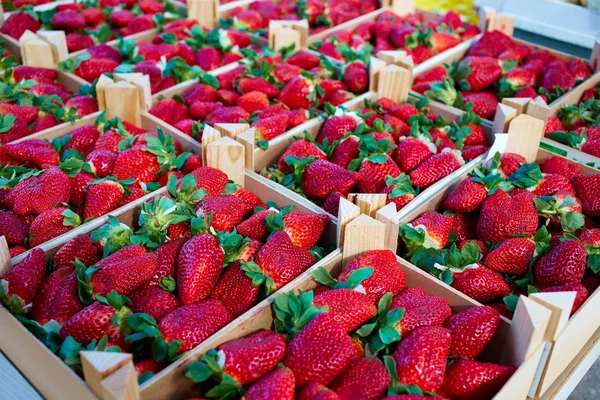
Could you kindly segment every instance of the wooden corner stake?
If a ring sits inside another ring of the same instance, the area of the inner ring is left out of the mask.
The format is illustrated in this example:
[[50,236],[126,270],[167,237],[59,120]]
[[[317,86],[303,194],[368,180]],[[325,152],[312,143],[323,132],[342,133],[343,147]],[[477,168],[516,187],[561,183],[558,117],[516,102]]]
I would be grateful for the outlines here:
[[47,42],[41,39],[34,33],[30,31],[26,31],[19,39],[19,45],[21,52],[21,57],[23,65],[43,68],[56,69],[57,63],[54,56],[54,52],[52,46]]
[[502,104],[506,105],[513,108],[517,111],[517,115],[521,114],[526,112],[527,106],[531,100],[534,100],[531,98],[505,98],[502,100]]
[[377,58],[378,58],[384,61],[389,65],[391,64],[398,65],[404,68],[411,70],[411,72],[414,67],[414,62],[412,56],[409,56],[406,51],[398,50],[385,50],[377,53]]
[[375,220],[367,215],[361,214],[346,225],[344,236],[343,254],[342,263],[345,265],[352,260],[368,251],[385,248],[385,234],[386,228],[384,224]]
[[380,222],[384,224],[386,228],[385,237],[385,248],[394,252],[395,254],[397,251],[398,243],[398,239],[399,225],[397,217],[396,205],[394,203],[390,203],[377,211],[376,215],[376,219]]
[[139,92],[140,106],[142,110],[147,111],[152,107],[152,97],[150,80],[149,76],[141,73],[117,73],[113,75],[116,82],[124,81],[129,83],[137,87]]
[[510,37],[512,37],[514,33],[514,29],[515,21],[514,17],[504,14],[499,13],[494,16],[493,23],[493,29],[501,32]]
[[6,238],[4,235],[0,237],[0,278],[7,272],[11,269],[12,265],[11,260],[9,249]]
[[541,293],[539,292],[530,294],[529,298],[534,301],[550,310],[552,314],[545,335],[545,341],[553,342],[567,325],[576,296],[576,292],[557,292]]
[[141,126],[141,117],[140,94],[138,87],[125,81],[121,81],[109,85],[104,88],[104,95],[107,113],[107,117],[110,118],[118,117],[123,120],[127,121],[137,126]]
[[245,168],[250,171],[255,172],[254,167],[255,132],[254,128],[250,128],[241,133],[236,136],[236,140],[240,143],[244,145],[245,149]]
[[336,236],[337,243],[337,247],[341,247],[344,243],[344,237],[346,225],[355,218],[360,215],[360,208],[351,202],[344,198],[340,198],[339,203],[338,212],[337,216],[338,220]]
[[36,34],[39,38],[49,43],[53,50],[54,62],[57,64],[67,59],[69,53],[66,40],[66,36],[64,31],[53,30],[49,31],[43,31],[39,30]]
[[480,6],[478,11],[479,21],[479,28],[481,33],[494,30],[493,28],[495,13],[496,15],[496,10],[490,7]]
[[551,316],[551,311],[543,306],[528,298],[521,295],[516,308],[508,335],[507,341],[503,350],[502,358],[502,362],[511,365],[519,366],[535,351],[544,340],[545,333]]
[[208,144],[221,138],[221,133],[209,125],[205,125],[203,130],[201,142],[202,146],[202,155],[203,165],[206,166],[207,164],[207,148]]
[[377,89],[379,80],[379,75],[381,71],[386,67],[386,62],[378,58],[372,56],[370,59],[369,72],[369,90],[374,91]]
[[82,351],[80,354],[85,381],[95,394],[101,398],[103,397],[102,385],[102,381],[114,372],[118,370],[122,367],[128,364],[132,364],[133,359],[131,354],[123,353],[90,351]]
[[412,81],[412,75],[410,70],[396,65],[388,65],[380,71],[377,86],[377,92],[379,97],[387,97],[398,103],[401,102],[405,102],[408,98],[409,89],[410,89]]
[[208,144],[206,151],[206,165],[220,170],[226,173],[230,180],[241,186],[244,186],[245,162],[245,146],[230,137],[223,137]]
[[349,194],[347,199],[359,207],[362,214],[365,214],[375,219],[377,211],[385,205],[387,197],[387,195],[383,194],[364,194],[361,193],[357,194]]
[[[296,21],[288,20],[271,20],[269,24],[268,41],[268,46],[276,51],[292,44],[296,44],[296,49],[305,48],[308,46],[308,41],[309,27],[308,20],[305,19]],[[289,30],[297,31],[299,34],[289,32]],[[285,30],[281,34],[280,33],[281,30]]]
[[527,107],[526,114],[538,119],[542,120],[546,123],[550,115],[550,107],[546,103],[540,95],[528,103]]
[[401,17],[416,13],[415,12],[416,4],[416,0],[392,0],[392,12]]
[[510,121],[512,121],[518,114],[516,110],[510,106],[500,103],[497,106],[496,112],[493,123],[493,133],[506,133],[508,130]]
[[109,376],[101,381],[102,395],[102,400],[139,400],[140,396],[139,387],[137,379],[137,374],[133,363],[127,363]]
[[541,120],[525,114],[521,114],[513,119],[509,124],[508,135],[509,133],[508,142],[506,148],[506,152],[518,153],[524,156],[527,160],[527,162],[534,162],[536,159],[540,141],[544,135],[545,122]]
[[245,131],[249,128],[249,125],[245,123],[214,123],[214,128],[220,132],[222,136],[228,136],[235,139],[237,135]]
[[106,109],[105,91],[104,91],[106,87],[114,83],[114,80],[103,74],[97,81],[96,86],[96,96],[98,103],[99,110],[102,111]]
[[215,28],[219,19],[218,9],[219,5],[219,0],[187,0],[188,15],[188,19],[196,21],[203,27],[209,29]]

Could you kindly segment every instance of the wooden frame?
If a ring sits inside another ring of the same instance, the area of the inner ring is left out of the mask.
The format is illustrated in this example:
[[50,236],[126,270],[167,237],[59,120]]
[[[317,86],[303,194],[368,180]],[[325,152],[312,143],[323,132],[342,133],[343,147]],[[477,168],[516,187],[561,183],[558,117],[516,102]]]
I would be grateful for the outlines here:
[[[546,394],[556,380],[566,371],[568,366],[584,348],[587,342],[600,327],[600,319],[597,314],[600,309],[600,290],[595,290],[577,312],[568,318],[575,297],[564,296],[565,293],[547,293],[530,295],[531,299],[552,310],[552,321],[546,334],[546,342],[542,358],[542,367],[538,372],[537,384],[532,388],[530,396]],[[466,171],[450,185],[442,190],[420,199],[420,203],[414,206],[401,218],[400,223],[409,223],[425,212],[437,210],[439,205],[446,195],[459,185],[462,180],[466,179],[470,171]],[[552,157],[557,155],[541,148],[537,151],[536,163],[542,163]],[[600,173],[600,171],[589,166],[575,162],[579,166],[581,174],[593,174]]]
[[[82,379],[71,370],[39,341],[4,307],[0,305],[0,323],[5,330],[0,337],[0,347],[6,355],[24,374],[44,397],[51,399],[77,398],[87,400],[96,398]],[[246,171],[244,175],[244,187],[257,195],[265,202],[269,200],[273,201],[282,207],[293,204],[294,210],[303,211],[312,211],[299,204],[292,199],[268,186],[254,173]],[[48,258],[53,256],[67,241],[81,234],[89,235],[94,230],[108,222],[108,216],[103,216],[70,232],[40,246],[45,251]],[[166,187],[161,189],[135,201],[110,213],[121,222],[129,226],[135,225],[141,204],[157,195],[166,192]],[[336,225],[330,221],[320,242],[321,244],[336,240]],[[168,367],[165,371],[177,370],[177,365],[193,358],[197,352],[195,348]],[[147,387],[154,384],[155,379],[162,383],[169,374],[161,372],[158,376],[145,383],[142,387]],[[222,329],[230,329],[238,323],[240,317]],[[96,378],[95,388],[99,387],[99,380],[106,378],[108,373],[100,379]],[[142,393],[142,398],[151,398],[146,394]],[[245,314],[252,313],[256,306]],[[12,265],[18,262],[13,258]],[[324,258],[330,259],[331,255]]]

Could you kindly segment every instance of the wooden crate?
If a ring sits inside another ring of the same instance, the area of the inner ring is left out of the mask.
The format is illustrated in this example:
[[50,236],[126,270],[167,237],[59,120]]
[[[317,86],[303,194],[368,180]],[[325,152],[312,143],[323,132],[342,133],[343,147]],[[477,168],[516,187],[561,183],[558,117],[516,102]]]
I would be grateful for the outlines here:
[[[100,112],[98,112],[87,116],[77,121],[73,124],[62,124],[54,128],[39,132],[12,142],[15,143],[32,139],[38,139],[51,140],[57,137],[67,134],[73,130],[88,125],[93,125]],[[197,143],[188,136],[176,130],[172,129],[167,125],[159,125],[146,116],[142,115],[142,128],[148,131],[156,131],[158,126],[167,134],[171,135],[175,141],[180,143],[183,151],[191,151],[198,154],[199,149]],[[78,230],[88,230],[97,228],[105,222],[104,218],[99,218],[81,225],[81,226],[42,244],[37,247],[47,251],[65,242],[66,238],[70,238],[72,234]],[[164,188],[157,191],[153,192],[132,203],[125,205],[114,210],[106,215],[119,215],[125,210],[133,204],[137,204],[144,199],[152,198],[157,193],[164,191]],[[13,265],[19,262],[29,254],[30,250],[17,256],[12,259]]]
[[[559,293],[539,293],[528,296],[533,300],[547,307],[552,310],[552,320],[546,333],[546,339],[542,359],[542,364],[536,384],[529,396],[544,396],[559,377],[566,372],[568,366],[584,348],[587,342],[600,327],[600,289],[592,293],[578,311],[569,318],[575,294]],[[468,176],[468,170],[454,182],[444,189],[426,198],[421,198],[419,203],[398,222],[402,223],[409,223],[425,212],[437,210],[442,200]],[[556,155],[541,148],[537,152],[536,162],[541,163]],[[577,162],[581,174],[598,174],[599,170]]]
[[[518,366],[518,370],[494,398],[496,400],[512,400],[525,399],[532,383],[541,357],[545,330],[549,321],[550,311],[544,307],[528,299],[523,296],[518,317],[510,321],[502,317],[501,326],[486,351],[485,357],[488,361],[505,362]],[[197,347],[189,357],[177,361],[139,389],[143,400],[180,399],[196,395],[193,384],[184,374],[190,362],[198,360],[210,350],[227,341],[247,336],[255,332],[267,329],[273,329],[273,317],[271,309],[276,294],[271,296],[236,321]],[[386,248],[382,240],[374,240],[358,244],[362,248],[362,252],[354,252],[348,256],[346,247],[354,247],[353,238],[347,237],[344,246],[328,256],[281,289],[278,293],[302,290],[307,291],[315,288],[319,285],[313,280],[311,274],[317,267],[323,267],[336,277],[344,264],[368,250]],[[443,297],[447,299],[454,311],[458,312],[482,305],[469,299],[459,292],[445,285],[398,257],[398,265],[406,275],[408,287],[419,287],[424,289],[428,295]],[[377,221],[363,215],[359,224],[364,228],[368,225],[377,225]]]
[[[0,347],[11,361],[28,379],[44,397],[53,400],[70,398],[85,399],[92,399],[96,398],[84,381],[71,370],[39,341],[4,307],[0,305],[0,323],[3,328],[3,332],[0,336]],[[246,170],[244,178],[244,187],[258,195],[263,202],[274,201],[279,206],[283,207],[291,205],[298,211],[310,211],[282,193],[276,191],[263,183],[256,174]],[[109,217],[103,216],[41,246],[48,258],[52,257],[67,241],[80,234],[90,235],[92,231],[107,223]],[[165,187],[111,213],[121,222],[129,226],[135,226],[141,205],[148,199],[166,192]],[[336,238],[336,225],[330,221],[320,242],[322,244],[333,242]],[[7,248],[0,264],[0,276],[13,266],[17,261],[7,259]],[[169,371],[176,370],[178,365],[195,357],[196,350],[192,350],[169,367]],[[153,385],[154,379],[163,382],[166,374],[162,373],[149,381],[144,385]],[[239,317],[223,329],[227,330],[238,323]]]

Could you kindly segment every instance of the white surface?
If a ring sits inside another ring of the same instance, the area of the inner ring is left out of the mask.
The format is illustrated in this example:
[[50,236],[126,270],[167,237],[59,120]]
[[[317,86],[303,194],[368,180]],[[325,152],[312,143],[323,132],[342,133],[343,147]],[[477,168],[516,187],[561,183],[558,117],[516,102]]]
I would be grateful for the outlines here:
[[558,1],[546,0],[474,0],[475,5],[482,5],[494,8],[498,11],[515,17],[515,27],[530,32],[557,40],[592,49],[596,39],[600,36],[600,12],[580,6]]
[[577,368],[573,373],[568,381],[566,382],[553,399],[554,400],[567,400],[576,387],[586,374],[592,366],[600,356],[600,341],[598,341],[595,346],[591,349],[587,355],[579,364]]
[[0,353],[0,374],[3,383],[2,388],[0,391],[0,400],[42,400],[42,398],[4,356],[4,354]]

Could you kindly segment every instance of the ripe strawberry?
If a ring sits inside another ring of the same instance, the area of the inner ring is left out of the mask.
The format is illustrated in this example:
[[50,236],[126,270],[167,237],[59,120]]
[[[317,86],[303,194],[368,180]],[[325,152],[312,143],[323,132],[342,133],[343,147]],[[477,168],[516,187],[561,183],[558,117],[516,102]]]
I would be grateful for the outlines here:
[[574,282],[563,285],[550,287],[541,290],[540,292],[544,293],[549,292],[575,292],[576,296],[574,302],[570,315],[572,315],[581,307],[588,297],[590,292],[582,284],[577,282]]
[[250,119],[250,114],[240,107],[234,106],[236,107],[222,107],[217,109],[207,116],[205,122],[210,124],[221,123],[247,123]]
[[437,151],[431,141],[423,136],[419,138],[407,137],[400,140],[394,155],[394,159],[402,171],[409,173],[413,170],[425,160],[431,156],[433,152]]
[[423,162],[417,167],[409,173],[412,183],[422,189],[425,189],[451,173],[459,169],[464,163],[464,161],[458,152],[453,150],[444,149],[441,153],[435,154]]
[[[210,295],[211,298],[219,300],[223,305],[234,317],[238,317],[251,308],[256,302],[260,290],[260,286],[254,286],[251,278],[247,276],[245,271],[241,267],[241,263],[237,260],[225,270],[218,280]],[[251,261],[250,257],[247,261]]]
[[440,206],[443,209],[458,213],[466,213],[476,211],[486,199],[488,195],[488,188],[474,177],[469,177],[461,182],[442,202]]
[[229,323],[234,319],[218,300],[209,299],[197,302],[193,304],[185,305],[176,309],[165,316],[161,321],[159,325],[159,329],[163,336],[165,341],[169,344],[176,340],[178,340],[182,342],[179,352],[184,352],[192,349]]
[[39,175],[30,177],[17,184],[10,192],[5,200],[5,204],[10,207],[16,215],[21,216],[32,214],[40,214],[55,207],[58,203],[68,203],[72,184],[68,175],[58,168],[51,168],[44,171]]
[[472,111],[481,118],[490,119],[494,116],[497,107],[498,101],[495,95],[489,91],[475,92],[469,92],[463,91],[461,93],[464,99],[465,103],[472,103]]
[[382,362],[376,359],[362,358],[355,358],[349,362],[344,370],[331,384],[331,389],[335,391],[341,398],[350,398],[354,396],[365,399],[380,398],[385,392],[390,383],[390,377],[386,368]]
[[117,154],[106,150],[95,150],[86,155],[86,161],[90,167],[95,176],[99,178],[104,178],[112,174],[117,156]]
[[286,63],[297,66],[305,70],[310,70],[320,65],[321,61],[319,58],[312,54],[305,51],[298,51],[291,56],[286,59]]
[[38,18],[33,16],[26,12],[22,11],[16,11],[9,16],[4,23],[0,29],[0,33],[1,32],[17,40],[22,36],[25,31],[29,30],[35,33],[40,29],[40,22]]
[[223,190],[228,181],[227,175],[218,169],[206,166],[196,169],[190,175],[197,179],[197,185],[195,190],[202,189],[206,190],[208,196],[218,196]]
[[46,211],[37,216],[31,225],[29,235],[29,244],[31,247],[35,247],[49,240],[68,232],[81,224],[81,220],[79,216],[72,211],[65,207],[58,207],[47,211]]
[[449,330],[452,338],[449,355],[458,357],[473,358],[477,357],[490,341],[494,335],[500,324],[500,317],[498,311],[489,306],[482,306],[480,307],[475,307],[453,315],[448,319],[445,325]]
[[316,307],[328,306],[328,312],[334,319],[342,324],[347,332],[352,332],[377,314],[377,308],[374,302],[369,297],[364,294],[352,289],[339,288],[325,291],[315,295],[313,303]]
[[510,238],[500,244],[488,254],[484,261],[487,267],[497,272],[515,275],[521,275],[527,272],[530,263],[533,259],[536,248],[536,243],[532,240],[528,238]]
[[125,189],[121,183],[111,178],[102,178],[90,182],[86,191],[84,209],[84,220],[91,218],[97,218],[106,214],[119,207],[123,199]]
[[493,271],[478,263],[467,265],[462,272],[454,272],[451,286],[477,301],[482,302],[488,302],[510,294],[510,288],[501,275]]
[[398,265],[395,254],[388,250],[375,250],[364,254],[347,264],[338,277],[339,282],[349,281],[352,273],[361,268],[366,267],[374,268],[372,276],[362,281],[360,284],[364,289],[366,293],[373,301],[378,302],[383,295],[390,292],[393,294],[399,293],[405,287],[406,281],[405,275]]
[[446,367],[446,363],[451,342],[451,336],[449,330],[435,326],[418,328],[402,341],[392,355],[397,365],[398,380],[401,384],[408,385],[416,385],[423,390],[433,391],[440,387],[444,380],[444,374]]
[[390,177],[395,178],[399,176],[402,172],[395,162],[385,154],[377,154],[364,159],[361,164],[358,172],[362,178],[358,183],[359,190],[363,193],[378,193],[386,184],[386,177],[390,176]]
[[134,179],[138,182],[148,183],[154,181],[158,178],[157,174],[161,167],[161,166],[157,161],[157,156],[148,151],[140,149],[133,148],[119,153],[115,161],[114,167],[111,174],[117,179],[124,180]]
[[70,336],[78,342],[86,345],[94,341],[99,341],[103,336],[107,335],[110,342],[118,345],[124,348],[128,347],[122,334],[120,328],[124,318],[131,313],[130,309],[123,305],[123,299],[115,293],[111,293],[109,297],[94,302],[71,317],[63,324],[60,330],[60,337],[63,339]]
[[482,240],[487,242],[496,243],[520,235],[533,236],[537,230],[538,222],[537,212],[531,198],[526,193],[518,194],[511,198],[503,190],[498,190],[483,202],[477,224],[477,237]]
[[45,275],[46,265],[46,259],[44,251],[40,249],[33,249],[21,262],[4,274],[0,280],[0,301],[14,314],[20,314],[24,312],[23,308],[32,302],[36,293],[42,284]]
[[548,117],[548,121],[546,124],[546,129],[544,132],[544,136],[548,136],[549,133],[566,131],[567,130],[560,119],[561,118],[555,117],[550,117],[549,119]]
[[268,141],[273,139],[278,136],[282,135],[287,129],[289,118],[288,114],[279,114],[265,119],[261,119],[251,124],[251,126],[255,131],[255,140],[257,143],[261,141]]
[[22,138],[31,134],[27,124],[24,120],[19,117],[9,114],[4,115],[0,115],[2,117],[1,121],[3,133],[0,134],[0,144],[8,143]]
[[387,195],[386,204],[393,203],[396,205],[396,210],[399,211],[414,199],[417,194],[413,188],[410,179],[407,174],[402,173],[398,177],[394,178],[390,176],[386,176],[386,186],[379,192]]
[[[255,381],[269,372],[285,357],[286,345],[285,337],[270,330],[266,330],[247,337],[228,341],[220,345],[216,350],[212,350],[200,361],[190,364],[186,375],[196,382],[203,382],[212,377],[218,381],[225,379],[233,381],[236,386],[241,387]],[[223,361],[219,362],[219,370],[212,370],[209,375],[197,373],[206,370],[208,362],[214,361],[218,359]]]
[[268,98],[263,92],[254,91],[245,94],[238,99],[237,105],[245,110],[250,113],[253,113],[257,111],[263,110],[269,107],[269,102]]
[[211,218],[210,227],[221,232],[231,232],[242,221],[247,209],[245,209],[243,202],[233,195],[217,195],[219,196],[208,197],[201,201],[196,209],[196,213],[201,217]]
[[206,233],[203,233],[192,238],[183,246],[178,257],[177,284],[180,300],[183,305],[188,305],[207,298],[214,287],[224,263],[224,254],[217,240],[212,236]]
[[267,216],[266,221],[269,228],[276,231],[282,230],[288,234],[293,245],[307,249],[313,248],[317,243],[322,235],[330,220],[328,216],[299,211],[294,211],[284,215],[272,213],[272,216]]
[[179,301],[175,295],[157,286],[151,286],[153,287],[144,288],[137,290],[129,295],[131,302],[131,309],[135,312],[148,314],[158,322],[160,322],[165,315],[179,307],[180,305]]
[[455,74],[455,78],[459,86],[462,90],[466,90],[478,92],[490,86],[502,76],[502,69],[497,60],[490,57],[475,57],[471,56],[462,60],[459,64]]
[[471,56],[480,56],[497,57],[504,51],[513,47],[514,46],[514,42],[512,38],[499,31],[493,31],[491,32],[485,32],[480,40],[475,43],[470,49],[468,55]]
[[239,91],[243,94],[249,93],[253,91],[257,91],[263,93],[268,97],[271,98],[275,97],[279,95],[279,91],[276,86],[273,85],[263,78],[259,77],[245,77],[240,80],[238,85]]
[[360,177],[357,173],[351,172],[328,161],[322,160],[317,160],[307,165],[302,172],[302,180],[301,184],[303,193],[308,197],[312,199],[321,199],[326,198],[331,192],[339,192],[346,195],[356,183],[360,181]]
[[319,314],[301,330],[289,343],[283,364],[293,371],[298,385],[302,386],[310,382],[317,382],[326,385],[342,372],[354,354],[354,346],[353,342],[344,330],[342,325],[326,314]]
[[584,244],[578,240],[569,239],[561,242],[556,246],[550,249],[550,252],[546,254],[538,261],[533,270],[535,285],[541,289],[573,283],[581,282],[586,268],[586,249]]
[[294,400],[295,384],[295,380],[293,372],[289,369],[285,367],[278,367],[267,374],[251,385],[242,398],[246,400],[262,400],[275,398],[283,400]]
[[76,111],[75,115],[79,116],[83,116],[91,114],[98,111],[98,106],[96,101],[93,97],[85,96],[76,96],[69,99],[65,102],[65,108],[75,107]]
[[322,144],[326,139],[330,145],[335,141],[343,139],[346,132],[353,132],[357,130],[359,124],[356,117],[351,114],[344,114],[342,115],[332,115],[325,121],[317,137],[317,143]]
[[551,93],[554,93],[557,88],[565,92],[571,90],[575,85],[575,78],[569,71],[564,64],[558,62],[554,62],[544,67],[544,74],[542,80],[542,87]]
[[308,109],[315,103],[317,95],[313,82],[302,76],[300,76],[293,79],[285,85],[279,94],[277,100],[293,110],[298,109]]
[[231,194],[240,199],[247,209],[251,210],[257,207],[264,207],[264,203],[262,201],[257,195],[242,187],[237,187],[236,191]]
[[86,27],[86,21],[84,17],[81,13],[71,10],[57,11],[52,17],[51,23],[53,28],[57,30],[63,30],[69,32],[73,32],[82,29]]
[[512,366],[506,366],[463,359],[458,359],[448,366],[442,388],[451,398],[458,398],[466,400],[471,400],[487,398],[492,398],[504,385],[510,378],[517,369]]
[[29,235],[29,226],[13,213],[9,211],[0,212],[0,235],[4,236],[9,246],[24,245],[25,241]]
[[401,337],[405,337],[411,332],[420,327],[427,326],[442,326],[443,322],[453,313],[446,299],[439,297],[428,296],[422,289],[414,288],[407,288],[392,298],[391,304],[389,308],[390,313],[397,309],[402,309],[403,314],[399,321],[388,325],[392,327]]
[[579,198],[582,202],[583,212],[586,216],[594,218],[600,216],[600,197],[598,191],[600,179],[600,174],[592,174],[590,175],[575,175],[571,180]]
[[34,121],[38,116],[39,108],[35,106],[30,106],[20,105],[5,103],[0,103],[0,114],[11,114],[21,119],[28,124]]
[[368,88],[369,80],[369,74],[368,67],[361,61],[356,61],[346,65],[344,69],[343,81],[348,87],[350,91],[357,94],[365,92]]
[[536,80],[536,74],[532,71],[528,69],[518,67],[509,71],[500,79],[499,84],[499,93],[501,97],[509,97],[515,94],[517,91],[526,86],[535,84]]
[[290,173],[292,170],[285,160],[288,157],[294,157],[298,159],[307,158],[312,156],[322,160],[326,160],[327,156],[322,149],[317,146],[313,141],[306,139],[300,139],[302,140],[297,140],[292,143],[280,158],[278,164],[280,170],[285,173]]
[[410,253],[414,252],[416,248],[422,246],[428,248],[443,249],[448,242],[450,233],[453,227],[453,222],[452,217],[440,214],[436,212],[427,212],[408,224],[402,224],[400,228],[400,235]]
[[82,61],[79,65],[74,71],[76,75],[88,82],[92,82],[99,78],[102,74],[107,73],[111,73],[118,67],[120,63],[116,61],[110,59],[102,58],[92,58]]
[[86,8],[81,11],[81,13],[85,19],[87,24],[91,26],[95,26],[105,21],[104,13],[102,9],[94,7]]
[[64,268],[56,271],[49,275],[38,291],[33,301],[32,314],[33,320],[43,325],[52,320],[61,324],[67,321],[73,315],[81,310],[83,306],[77,295],[77,275],[72,268]]
[[[148,287],[163,286],[163,278],[174,278],[176,274],[175,272],[178,255],[183,245],[187,240],[172,236],[169,230],[169,236],[172,240],[159,246],[154,252],[155,255],[156,253],[158,266],[154,271],[152,277],[148,283]],[[177,225],[170,225],[169,228],[171,228]]]
[[236,227],[236,231],[244,237],[247,237],[251,239],[260,241],[265,242],[270,233],[267,227],[266,218],[271,214],[276,214],[275,210],[263,210],[256,213],[241,223]]
[[88,236],[81,234],[66,242],[55,254],[53,258],[54,265],[56,269],[69,268],[74,266],[74,261],[77,260],[86,266],[93,266],[98,260],[97,250]]

